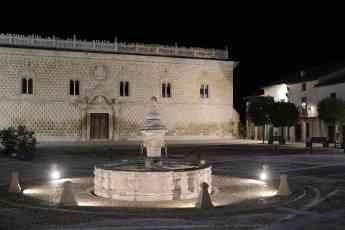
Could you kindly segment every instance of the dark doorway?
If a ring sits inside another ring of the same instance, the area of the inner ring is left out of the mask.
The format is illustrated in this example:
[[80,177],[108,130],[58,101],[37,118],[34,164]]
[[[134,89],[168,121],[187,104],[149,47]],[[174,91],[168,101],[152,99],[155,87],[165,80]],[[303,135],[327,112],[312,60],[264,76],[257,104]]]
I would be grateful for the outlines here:
[[301,134],[302,134],[301,128],[301,124],[296,124],[295,127],[295,141],[298,142],[302,141],[302,137],[301,139],[302,136]]
[[328,137],[330,142],[333,143],[335,142],[335,126],[328,126]]
[[108,139],[109,137],[109,115],[106,113],[92,113],[91,116],[90,136],[91,139]]

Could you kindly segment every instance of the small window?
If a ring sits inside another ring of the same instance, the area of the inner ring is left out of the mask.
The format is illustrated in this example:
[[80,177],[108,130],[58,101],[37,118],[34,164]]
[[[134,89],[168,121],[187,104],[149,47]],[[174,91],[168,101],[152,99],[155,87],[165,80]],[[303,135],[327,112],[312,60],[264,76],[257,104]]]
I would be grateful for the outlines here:
[[22,94],[26,94],[27,92],[27,79],[23,78],[22,81]]
[[169,82],[167,85],[167,97],[171,97],[171,85]]
[[205,86],[205,98],[208,98],[209,96],[209,88],[208,84],[206,85]]
[[22,94],[33,94],[33,81],[30,77],[30,79],[23,78],[22,81]]
[[80,90],[79,89],[79,80],[76,80],[75,83],[75,95],[79,95]]
[[162,97],[166,97],[166,84],[164,83],[162,83]]
[[203,98],[208,98],[209,96],[209,88],[208,84],[202,84],[200,88],[200,97]]
[[70,95],[74,96],[79,95],[80,90],[79,89],[79,80],[70,80],[69,89],[69,91]]
[[162,83],[162,97],[169,97],[169,99],[172,95],[172,88],[171,83],[167,82],[163,82],[165,83]]
[[332,98],[336,98],[336,93],[334,92],[330,94],[331,99]]
[[72,80],[70,80],[70,95],[74,95],[74,81]]
[[125,82],[125,96],[129,96],[129,82]]
[[129,82],[127,81],[121,81],[120,84],[120,96],[129,96]]
[[120,83],[120,96],[124,96],[124,86],[122,80]]
[[306,82],[302,83],[302,91],[306,91],[306,83],[304,83]]
[[203,98],[204,96],[204,85],[202,84],[200,88],[200,97]]

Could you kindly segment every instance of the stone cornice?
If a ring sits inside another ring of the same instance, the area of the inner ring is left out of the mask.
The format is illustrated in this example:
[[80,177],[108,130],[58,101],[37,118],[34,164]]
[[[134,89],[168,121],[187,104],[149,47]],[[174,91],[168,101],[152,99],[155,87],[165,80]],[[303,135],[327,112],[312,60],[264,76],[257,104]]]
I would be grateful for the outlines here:
[[223,65],[228,67],[233,68],[235,64],[235,62],[228,60],[197,59],[186,58],[172,57],[149,56],[139,55],[112,54],[98,53],[93,53],[78,51],[70,52],[72,51],[54,50],[49,50],[30,48],[8,47],[0,47],[0,56],[9,56],[18,55],[24,57],[50,57],[54,58],[58,57],[65,58],[80,58],[93,60],[106,61],[117,61],[141,63],[146,64],[155,63],[160,64],[164,63],[169,64],[179,64],[202,65]]
[[132,43],[118,42],[116,37],[112,43],[108,41],[93,41],[77,40],[75,36],[71,39],[61,39],[54,36],[51,38],[43,38],[39,36],[28,36],[8,34],[0,34],[0,45],[7,46],[54,49],[61,50],[71,50],[93,52],[115,53],[148,55],[161,56],[183,57],[207,59],[216,59],[227,60],[229,56],[227,48],[225,50],[213,49],[178,47],[177,44],[174,46],[167,46],[152,44],[144,44]]

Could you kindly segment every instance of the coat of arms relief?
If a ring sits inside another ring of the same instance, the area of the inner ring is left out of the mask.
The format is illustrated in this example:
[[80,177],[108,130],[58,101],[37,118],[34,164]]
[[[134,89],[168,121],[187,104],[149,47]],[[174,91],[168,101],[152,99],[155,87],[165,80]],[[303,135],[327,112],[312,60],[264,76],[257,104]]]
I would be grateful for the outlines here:
[[94,101],[95,98],[99,99],[102,98],[106,98],[106,101],[114,101],[117,96],[117,80],[123,69],[120,65],[114,69],[114,68],[110,72],[110,67],[102,64],[101,64],[93,67],[92,66],[91,72],[91,76],[95,81],[95,83],[93,87],[84,94],[87,96],[88,101]]

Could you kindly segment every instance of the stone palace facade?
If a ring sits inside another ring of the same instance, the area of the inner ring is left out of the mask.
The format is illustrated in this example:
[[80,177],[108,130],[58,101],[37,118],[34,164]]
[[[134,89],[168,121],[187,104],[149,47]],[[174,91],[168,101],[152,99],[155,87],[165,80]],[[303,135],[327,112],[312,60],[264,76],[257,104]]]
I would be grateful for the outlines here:
[[53,38],[28,37],[0,34],[0,128],[14,127],[24,125],[35,131],[39,141],[69,141],[116,140],[138,138],[152,96],[156,96],[163,124],[168,128],[168,137],[233,137],[237,136],[238,115],[233,106],[233,69],[236,63],[228,60],[227,51],[118,43],[80,41],[76,40],[61,40]]

